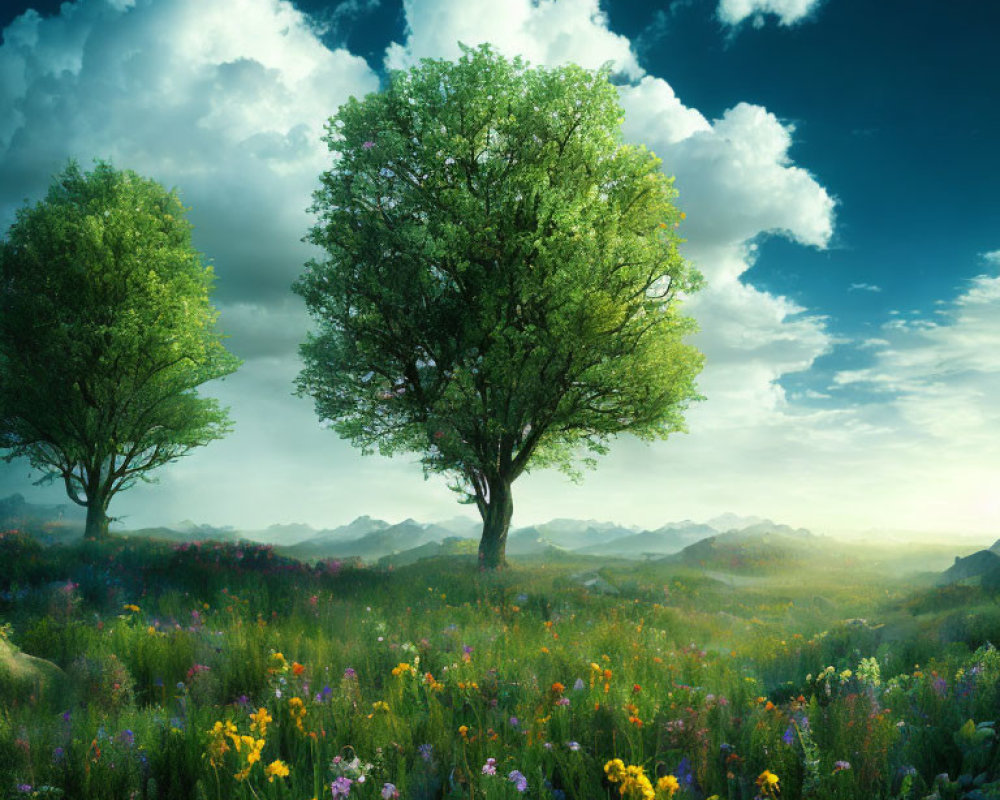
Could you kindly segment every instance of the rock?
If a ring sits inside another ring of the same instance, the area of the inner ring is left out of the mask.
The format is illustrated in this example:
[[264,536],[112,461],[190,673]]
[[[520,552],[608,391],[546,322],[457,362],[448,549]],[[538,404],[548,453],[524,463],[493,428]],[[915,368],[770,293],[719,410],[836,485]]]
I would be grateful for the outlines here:
[[619,589],[600,576],[594,573],[586,573],[573,576],[573,579],[589,591],[597,594],[614,595],[620,595]]
[[27,702],[56,702],[66,689],[66,677],[64,672],[50,661],[25,654],[7,640],[0,637],[0,707]]

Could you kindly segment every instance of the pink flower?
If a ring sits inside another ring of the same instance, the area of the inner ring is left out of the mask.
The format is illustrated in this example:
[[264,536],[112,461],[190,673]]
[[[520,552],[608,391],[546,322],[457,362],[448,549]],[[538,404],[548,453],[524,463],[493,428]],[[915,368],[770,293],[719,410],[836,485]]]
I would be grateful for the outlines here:
[[375,142],[372,140],[367,140],[362,143],[362,149],[369,150],[375,146]]

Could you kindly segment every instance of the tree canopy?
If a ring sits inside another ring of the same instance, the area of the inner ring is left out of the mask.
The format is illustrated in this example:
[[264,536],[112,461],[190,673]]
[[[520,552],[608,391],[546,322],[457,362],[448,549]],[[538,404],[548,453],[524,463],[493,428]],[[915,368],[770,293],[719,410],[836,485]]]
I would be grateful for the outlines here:
[[326,254],[308,263],[296,286],[319,326],[301,349],[306,366],[297,380],[300,391],[313,396],[319,416],[365,452],[419,452],[426,471],[446,473],[465,500],[476,504],[485,522],[479,556],[484,567],[502,566],[512,508],[511,483],[530,467],[556,466],[573,474],[576,452],[605,453],[609,439],[625,431],[649,441],[682,429],[684,408],[697,396],[694,382],[703,358],[684,338],[694,324],[679,312],[678,298],[697,289],[701,277],[679,256],[677,227],[683,215],[674,205],[675,191],[654,153],[621,139],[622,110],[607,70],[593,72],[578,67],[534,68],[484,47],[465,50],[459,61],[425,60],[409,71],[394,72],[386,90],[347,102],[330,121],[325,139],[337,160],[324,175],[312,209],[319,217],[308,238]]
[[235,371],[240,361],[226,351],[216,327],[217,313],[209,301],[213,272],[191,244],[191,228],[179,198],[154,181],[100,162],[87,174],[72,162],[53,181],[44,200],[21,208],[0,246],[0,443],[8,460],[24,456],[46,479],[61,479],[71,500],[87,508],[87,537],[106,535],[110,498],[141,479],[150,480],[149,472],[228,432],[228,415],[215,400],[198,396],[197,386]]

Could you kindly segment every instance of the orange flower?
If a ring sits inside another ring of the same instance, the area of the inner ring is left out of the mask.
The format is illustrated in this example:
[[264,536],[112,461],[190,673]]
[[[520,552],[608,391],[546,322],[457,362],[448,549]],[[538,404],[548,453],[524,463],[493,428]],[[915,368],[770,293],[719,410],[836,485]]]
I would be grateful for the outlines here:
[[299,676],[303,674],[305,670],[305,666],[297,662],[293,662],[292,669],[294,675]]
[[560,682],[554,682],[551,687],[551,691],[555,694],[562,694],[565,690],[565,686]]

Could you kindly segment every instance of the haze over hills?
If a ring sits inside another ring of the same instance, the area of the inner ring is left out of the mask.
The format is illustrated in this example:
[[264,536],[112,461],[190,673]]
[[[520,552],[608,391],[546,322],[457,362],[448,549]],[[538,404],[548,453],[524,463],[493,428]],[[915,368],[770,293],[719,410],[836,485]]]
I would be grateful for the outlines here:
[[[686,567],[724,572],[767,571],[829,556],[844,559],[844,542],[759,517],[742,517],[728,512],[701,523],[690,520],[669,522],[651,531],[600,520],[557,519],[511,530],[506,552],[514,558],[557,559],[571,556],[655,560]],[[273,545],[278,553],[307,561],[357,558],[366,562],[400,566],[434,556],[476,554],[482,523],[464,514],[440,522],[421,523],[409,518],[396,524],[366,515],[338,527],[318,530],[302,523],[277,524],[258,530],[240,530],[185,521],[169,526],[117,532],[122,535],[147,537],[176,542],[211,541],[236,542],[241,540]],[[0,500],[0,530],[22,528],[47,543],[67,542],[82,535],[84,510],[71,504],[35,505],[16,494]],[[941,570],[939,582],[979,581],[984,575],[1000,575],[1000,540],[988,548],[974,553],[968,546],[950,549],[940,542],[936,565],[925,568]],[[868,567],[877,569],[883,556],[871,551]],[[883,542],[886,554],[896,546]]]

